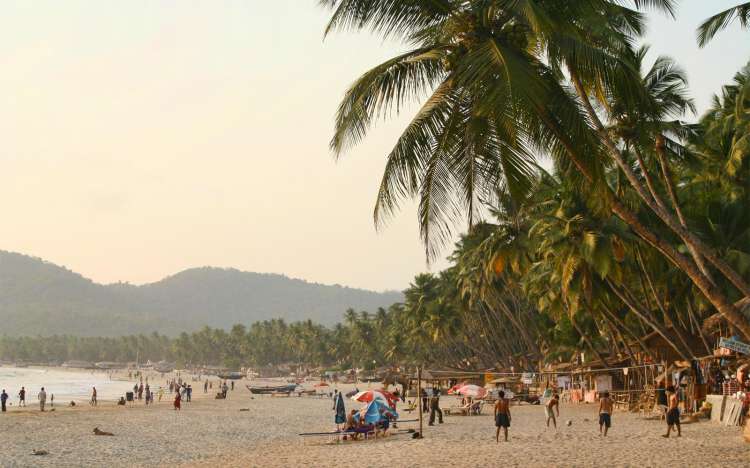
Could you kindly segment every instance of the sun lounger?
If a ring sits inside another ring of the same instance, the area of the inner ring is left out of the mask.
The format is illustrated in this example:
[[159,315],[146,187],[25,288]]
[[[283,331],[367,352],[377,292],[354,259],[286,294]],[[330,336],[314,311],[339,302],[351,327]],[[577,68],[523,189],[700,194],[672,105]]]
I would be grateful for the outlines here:
[[470,414],[473,404],[466,404],[466,405],[450,407],[444,410],[446,414],[451,415],[453,414],[466,416]]

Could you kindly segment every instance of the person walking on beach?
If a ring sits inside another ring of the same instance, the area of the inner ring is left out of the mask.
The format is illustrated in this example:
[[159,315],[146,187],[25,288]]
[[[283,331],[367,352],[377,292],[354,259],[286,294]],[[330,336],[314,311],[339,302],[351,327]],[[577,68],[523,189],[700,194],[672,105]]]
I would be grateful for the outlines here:
[[21,406],[26,407],[26,391],[24,387],[22,386],[21,390],[20,390],[18,395],[19,397],[19,407]]
[[181,396],[179,391],[177,392],[176,392],[174,400],[174,409],[176,410],[180,410],[181,408]]
[[611,415],[613,407],[613,403],[609,396],[609,391],[604,391],[601,395],[600,401],[599,414],[599,419],[600,435],[607,436],[608,430],[611,426]]
[[138,398],[139,400],[143,399],[143,395],[144,387],[142,381],[140,385],[138,388]]
[[54,408],[54,394],[51,394],[50,397],[50,406]]
[[191,385],[187,385],[186,392],[187,398],[186,402],[191,402],[192,394],[192,387]]
[[204,383],[204,393],[207,393],[208,391],[208,381],[207,379]]
[[681,437],[680,414],[678,406],[679,402],[675,387],[670,385],[667,389],[668,399],[669,404],[666,416],[666,421],[668,428],[667,433],[662,436],[668,439],[671,431],[674,425],[677,431],[677,437]]
[[150,385],[147,383],[145,387],[146,401],[146,403],[147,405],[152,402],[150,398]]
[[235,383],[234,381],[231,381],[231,390],[234,391]]
[[158,392],[158,401],[160,402],[162,399],[164,392],[163,388],[161,387],[159,387]]
[[91,400],[90,402],[91,406],[97,406],[98,402],[97,401],[97,391],[95,387],[96,386],[92,387],[92,393]]
[[2,412],[6,412],[6,403],[8,399],[8,395],[5,390],[4,388],[0,394],[0,400],[1,410]]
[[511,415],[509,407],[509,400],[505,398],[505,392],[501,390],[499,393],[499,397],[494,406],[494,412],[496,431],[496,442],[499,443],[499,438],[500,430],[502,427],[504,434],[504,440],[508,442],[508,428],[510,427],[511,419]]
[[45,411],[45,407],[47,396],[43,386],[38,394],[38,398],[40,406],[40,410],[43,412]]
[[557,417],[559,417],[559,395],[555,393],[552,397],[545,405],[546,424],[548,428],[551,420],[555,429],[556,429],[556,419],[554,414],[553,409],[557,411]]
[[224,399],[226,399],[228,391],[228,387],[226,381],[225,381],[222,386],[222,391]]
[[428,402],[428,396],[426,391],[423,387],[420,392],[421,399],[422,403],[422,412],[425,413],[429,411]]
[[443,424],[443,413],[439,406],[440,391],[437,387],[433,389],[433,394],[430,400],[430,412],[429,425],[433,426],[435,422],[435,417],[437,413],[438,419],[439,424]]

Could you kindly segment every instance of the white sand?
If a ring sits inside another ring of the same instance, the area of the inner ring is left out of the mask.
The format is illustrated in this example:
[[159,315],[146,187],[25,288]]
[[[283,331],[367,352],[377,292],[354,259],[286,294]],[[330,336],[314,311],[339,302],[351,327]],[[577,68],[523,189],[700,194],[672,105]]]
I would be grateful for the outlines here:
[[[660,435],[666,430],[663,422],[642,420],[636,415],[615,413],[609,438],[600,438],[593,405],[566,405],[562,406],[559,431],[545,430],[542,407],[534,406],[514,407],[510,443],[495,444],[493,421],[490,414],[473,417],[447,416],[445,424],[425,429],[425,440],[414,440],[407,436],[394,436],[384,440],[331,444],[327,438],[301,439],[296,433],[330,430],[334,425],[330,399],[254,397],[240,384],[227,401],[213,400],[196,387],[193,403],[184,403],[180,413],[171,409],[171,400],[146,409],[142,403],[128,408],[116,407],[111,401],[93,409],[87,406],[41,414],[31,406],[25,411],[14,410],[0,416],[1,449],[0,466],[149,466],[169,464],[187,466],[353,466],[361,467],[438,466],[747,466],[750,461],[750,445],[744,442],[739,428],[729,428],[706,422],[684,425],[682,438],[663,439]],[[98,437],[91,434],[95,426],[115,433],[116,437]],[[31,456],[32,449],[46,449],[50,455]],[[573,419],[572,427],[563,426],[566,419]],[[443,405],[450,406],[452,399],[442,398]]]

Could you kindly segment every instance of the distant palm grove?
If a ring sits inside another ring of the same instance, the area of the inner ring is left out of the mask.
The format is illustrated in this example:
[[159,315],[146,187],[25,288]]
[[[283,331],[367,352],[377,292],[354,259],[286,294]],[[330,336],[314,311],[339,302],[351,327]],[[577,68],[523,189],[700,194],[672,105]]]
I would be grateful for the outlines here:
[[[672,356],[686,360],[711,354],[721,336],[733,336],[750,343],[750,66],[742,69],[718,91],[710,108],[692,124],[695,110],[684,71],[670,57],[652,57],[641,44],[646,6],[669,17],[676,13],[677,1],[441,0],[320,0],[332,13],[327,35],[339,30],[366,30],[383,37],[401,39],[409,50],[367,71],[346,92],[336,117],[331,149],[339,157],[365,138],[374,122],[416,104],[421,105],[388,156],[375,207],[375,221],[382,224],[406,198],[419,201],[418,220],[428,258],[435,259],[451,241],[459,222],[468,226],[450,255],[451,266],[438,274],[417,275],[401,303],[369,313],[349,311],[341,324],[328,328],[309,322],[265,321],[228,330],[207,329],[171,339],[156,335],[121,338],[2,338],[0,348],[3,358],[112,360],[173,359],[186,364],[220,363],[229,366],[299,363],[312,366],[373,367],[390,364],[435,364],[468,369],[534,369],[543,364],[570,360],[584,352],[605,364],[621,359],[660,359],[655,340],[664,344]],[[710,17],[696,34],[702,47],[734,19],[748,26],[749,2]]]

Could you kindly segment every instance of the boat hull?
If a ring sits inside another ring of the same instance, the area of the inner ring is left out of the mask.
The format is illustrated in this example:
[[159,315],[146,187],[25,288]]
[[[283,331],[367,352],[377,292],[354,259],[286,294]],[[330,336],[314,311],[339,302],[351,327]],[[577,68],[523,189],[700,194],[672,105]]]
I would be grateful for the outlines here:
[[253,394],[263,394],[286,393],[292,393],[296,390],[296,385],[269,386],[253,386],[247,385],[248,390]]

